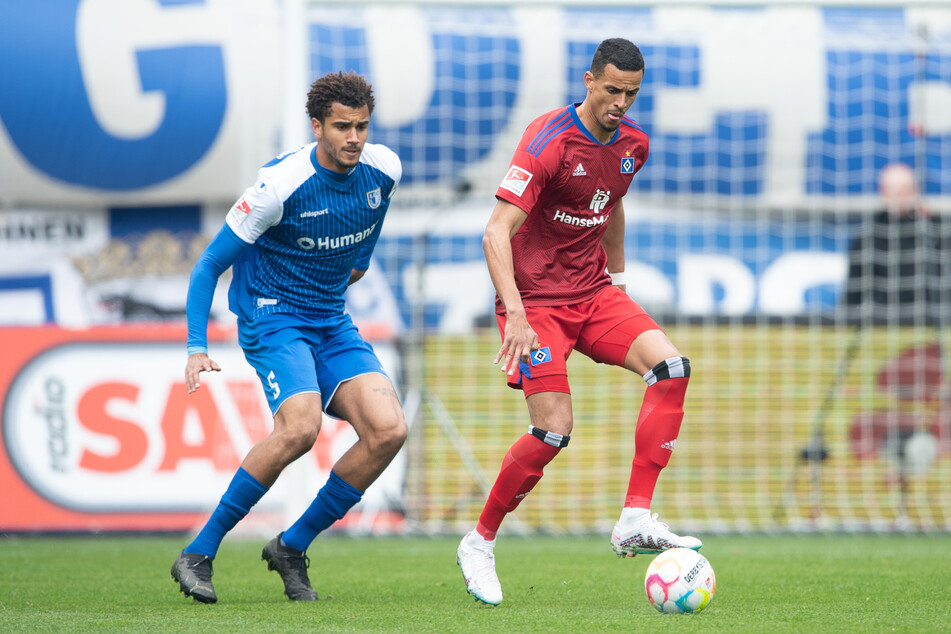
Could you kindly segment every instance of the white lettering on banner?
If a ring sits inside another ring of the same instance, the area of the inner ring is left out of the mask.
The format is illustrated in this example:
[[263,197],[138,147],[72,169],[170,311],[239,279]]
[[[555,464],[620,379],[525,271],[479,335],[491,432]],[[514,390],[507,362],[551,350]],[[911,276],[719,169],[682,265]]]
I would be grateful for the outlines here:
[[[738,256],[720,253],[690,252],[682,253],[670,272],[662,269],[658,262],[648,263],[635,258],[643,253],[629,252],[627,263],[628,279],[627,292],[648,311],[671,311],[703,316],[726,315],[799,315],[826,300],[809,296],[809,292],[821,288],[834,292],[844,285],[847,267],[847,253],[818,250],[800,250],[791,252],[770,254],[771,261],[756,274],[751,263]],[[426,304],[438,307],[438,320],[429,324],[445,334],[470,332],[480,320],[492,315],[494,289],[482,258],[456,262],[442,262],[428,266],[423,276],[425,287],[419,290],[419,272],[417,267],[404,267],[399,281],[405,301],[413,305],[420,300],[420,291]]]
[[41,243],[60,245],[82,242],[86,231],[85,224],[81,218],[54,217],[36,214],[31,218],[24,217],[10,218],[0,215],[0,242],[7,243],[12,245],[26,243],[34,244]]
[[[681,255],[677,263],[679,290],[679,309],[686,314],[713,315],[742,315],[750,313],[754,307],[756,283],[753,274],[749,267],[737,258],[725,255],[692,253]],[[718,301],[715,295],[715,289],[722,291],[722,300]]]
[[[827,50],[822,12],[813,6],[791,7],[769,7],[762,11],[723,11],[708,7],[693,9],[661,6],[654,10],[653,29],[655,33],[690,32],[698,48],[703,70],[698,87],[658,86],[654,91],[657,134],[704,134],[713,130],[717,115],[731,112],[760,110],[768,113],[764,203],[791,204],[802,200],[806,161],[806,146],[810,133],[826,128],[828,92],[825,54]],[[744,85],[744,91],[731,90],[736,85]],[[796,54],[777,54],[777,51],[796,51]]]
[[[162,82],[143,89],[147,68],[141,55],[193,46],[220,49],[225,68],[243,68],[246,73],[226,76],[228,115],[213,146],[180,179],[106,194],[94,187],[78,188],[49,177],[26,159],[6,137],[0,139],[0,188],[9,199],[85,205],[133,201],[137,204],[199,199],[217,204],[245,185],[241,180],[272,147],[284,114],[299,106],[268,97],[280,93],[280,76],[267,70],[278,65],[282,54],[303,70],[311,47],[330,44],[292,37],[288,49],[280,18],[282,3],[247,0],[160,3],[153,0],[86,0],[56,9],[64,20],[75,14],[75,44],[83,101],[91,109],[90,123],[77,116],[69,120],[119,140],[140,140],[160,131],[173,106],[162,93]],[[843,103],[847,87],[831,80],[826,56],[841,46],[863,52],[913,51],[915,25],[949,21],[945,5],[923,12],[896,5],[894,18],[866,17],[870,27],[858,29],[846,44],[830,33],[829,19],[818,3],[769,3],[760,11],[732,11],[713,6],[656,3],[646,14],[612,18],[615,29],[646,28],[644,45],[696,49],[699,68],[666,62],[674,75],[697,76],[651,86],[652,135],[714,135],[717,121],[743,113],[762,114],[762,167],[750,172],[763,187],[747,194],[763,205],[800,205],[820,195],[806,189],[811,139],[828,128],[831,103]],[[524,124],[577,88],[576,79],[566,86],[567,48],[603,30],[596,9],[530,2],[513,5],[501,25],[493,7],[474,7],[461,24],[424,4],[359,8],[361,37],[366,44],[358,62],[377,71],[379,124],[394,133],[401,127],[423,127],[442,117],[430,110],[430,101],[442,80],[433,31],[514,39],[520,54],[512,59],[519,82],[499,90],[518,93],[502,125],[485,126],[468,101],[457,110],[471,132],[471,147],[489,150],[464,168],[476,191],[490,191],[505,171]],[[947,82],[935,77],[896,89],[907,93],[911,124],[922,125],[933,135],[946,134],[951,126],[947,113],[951,95]],[[306,15],[306,24],[334,27],[350,19],[347,6]],[[894,39],[881,37],[879,22],[907,24]],[[665,148],[682,166],[690,157],[689,149],[675,149]],[[443,151],[424,165],[442,176]],[[526,182],[508,178],[503,185],[521,194]],[[831,143],[834,156],[849,145],[844,137]],[[391,55],[395,41],[405,42],[400,55]],[[746,181],[746,172],[730,176],[732,182]],[[246,46],[248,32],[254,32],[255,47]],[[21,58],[28,58],[32,50],[21,46]],[[465,82],[465,77],[451,73],[449,79]],[[849,118],[861,126],[861,114]],[[743,152],[744,142],[730,152]],[[303,130],[288,131],[296,139]]]
[[675,290],[674,283],[657,267],[629,258],[626,263],[627,282],[626,287],[628,294],[643,307],[649,311],[662,310],[673,310],[675,306]]
[[844,254],[838,253],[810,251],[799,251],[781,255],[764,271],[759,280],[759,310],[766,315],[793,315],[802,314],[806,311],[805,291],[822,286],[838,286],[848,275],[848,259]]
[[64,461],[69,452],[69,439],[67,433],[66,416],[64,410],[64,387],[62,382],[55,377],[51,377],[45,382],[44,389],[45,402],[36,404],[37,410],[42,413],[42,417],[46,423],[46,430],[48,435],[49,465],[52,470],[56,472],[65,473],[67,469]]
[[[61,507],[82,512],[194,511],[207,509],[221,494],[250,447],[270,432],[272,421],[261,384],[236,347],[223,345],[213,353],[224,372],[204,378],[200,389],[189,395],[180,376],[181,344],[132,343],[116,341],[104,343],[70,343],[47,350],[30,360],[13,382],[8,394],[2,423],[7,452],[18,475],[33,491]],[[325,478],[334,463],[357,439],[346,422],[326,423],[311,454],[316,479]],[[400,500],[403,476],[392,468],[367,491],[385,509],[385,499]],[[385,342],[373,343],[382,360],[395,363],[396,352]],[[262,500],[263,509],[281,509],[287,495],[272,493],[274,500]]]
[[[146,137],[162,124],[167,105],[164,96],[156,90],[144,90],[141,82],[138,54],[144,49],[159,49],[186,44],[223,43],[232,35],[223,12],[227,10],[210,3],[196,3],[189,7],[168,9],[159,3],[123,0],[86,0],[78,5],[76,30],[77,48],[91,107],[98,122],[104,129],[117,136],[128,138]],[[248,19],[263,25],[266,11],[248,13]]]
[[0,257],[0,268],[16,271],[17,265],[24,262],[23,255],[34,261],[48,261],[47,257],[51,255],[58,256],[66,249],[71,253],[99,248],[109,241],[108,220],[104,212],[97,210],[44,211],[31,209],[27,210],[9,210],[0,212]]
[[[789,315],[802,314],[806,309],[806,292],[822,286],[833,287],[841,286],[846,278],[848,265],[847,256],[841,253],[814,251],[802,251],[783,254],[767,267],[757,281],[747,264],[732,256],[709,254],[690,254],[682,256],[678,262],[678,276],[680,296],[679,310],[689,314],[714,315],[739,315],[752,313],[756,310],[768,315]],[[715,296],[716,288],[723,294],[719,303]],[[759,301],[755,302],[758,289]]]

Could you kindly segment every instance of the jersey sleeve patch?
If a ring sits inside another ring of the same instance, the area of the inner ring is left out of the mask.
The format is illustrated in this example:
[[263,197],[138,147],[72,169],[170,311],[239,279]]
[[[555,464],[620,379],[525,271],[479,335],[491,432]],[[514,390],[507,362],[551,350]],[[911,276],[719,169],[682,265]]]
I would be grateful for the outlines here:
[[521,197],[533,177],[532,173],[516,165],[512,165],[503,179],[500,185],[500,189],[505,189]]
[[226,223],[239,238],[249,244],[253,244],[264,231],[280,222],[283,212],[283,206],[272,185],[264,177],[259,177],[258,181],[246,190],[239,200],[232,206],[226,217]]

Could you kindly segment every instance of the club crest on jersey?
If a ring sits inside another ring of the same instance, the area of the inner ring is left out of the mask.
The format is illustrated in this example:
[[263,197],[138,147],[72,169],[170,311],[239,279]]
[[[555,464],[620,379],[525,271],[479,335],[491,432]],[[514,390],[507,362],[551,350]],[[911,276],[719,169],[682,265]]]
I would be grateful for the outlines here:
[[368,191],[366,195],[368,204],[372,209],[377,209],[380,205],[382,201],[382,196],[380,187],[370,191]]
[[634,172],[635,162],[634,158],[630,157],[625,157],[621,159],[620,173],[625,174],[633,174]]
[[546,346],[533,351],[530,356],[530,362],[532,366],[535,366],[552,360],[550,348]]
[[500,188],[508,190],[519,196],[521,196],[529,183],[533,177],[533,173],[512,164],[509,169],[505,177],[500,185]]

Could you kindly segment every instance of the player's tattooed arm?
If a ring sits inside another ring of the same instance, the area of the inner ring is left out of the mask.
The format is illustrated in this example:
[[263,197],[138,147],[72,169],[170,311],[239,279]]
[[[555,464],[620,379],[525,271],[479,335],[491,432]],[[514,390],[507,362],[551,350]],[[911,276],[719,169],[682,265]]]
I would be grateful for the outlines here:
[[391,397],[398,400],[397,392],[391,387],[379,387],[373,388],[373,392],[374,392],[383,397]]

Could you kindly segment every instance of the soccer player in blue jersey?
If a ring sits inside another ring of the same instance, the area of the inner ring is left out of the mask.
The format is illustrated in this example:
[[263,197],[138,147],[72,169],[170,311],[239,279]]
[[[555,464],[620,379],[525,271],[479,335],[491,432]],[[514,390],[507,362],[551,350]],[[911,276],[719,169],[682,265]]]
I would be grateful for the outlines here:
[[212,583],[212,562],[223,538],[265,494],[285,467],[311,449],[320,431],[323,410],[350,422],[360,439],[335,463],[328,479],[302,517],[264,546],[262,559],[281,576],[288,598],[307,602],[318,599],[308,577],[306,550],[318,534],[346,514],[398,453],[408,432],[397,394],[370,345],[363,340],[345,309],[344,291],[366,272],[388,207],[402,174],[399,158],[385,146],[366,143],[374,99],[370,85],[359,74],[337,72],[316,80],[309,89],[307,107],[316,141],[272,160],[260,169],[257,180],[228,212],[224,226],[198,260],[191,274],[187,300],[188,358],[185,373],[188,392],[198,389],[200,373],[221,369],[207,354],[206,325],[217,279],[229,266],[234,270],[228,304],[237,317],[240,346],[260,379],[274,417],[274,431],[250,450],[207,523],[175,560],[170,573],[184,594],[206,604],[218,601]]

